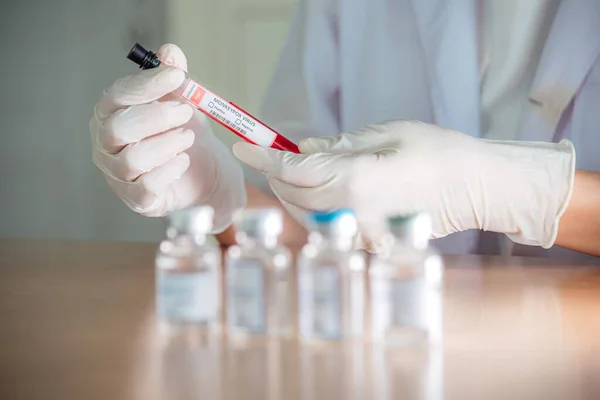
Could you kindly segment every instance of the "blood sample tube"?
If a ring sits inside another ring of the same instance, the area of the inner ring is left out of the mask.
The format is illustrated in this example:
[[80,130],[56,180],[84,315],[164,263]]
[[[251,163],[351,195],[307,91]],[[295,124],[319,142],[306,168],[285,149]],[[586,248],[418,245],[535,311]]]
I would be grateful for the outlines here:
[[[177,99],[183,102],[188,103],[240,137],[249,142],[264,147],[269,147],[275,149],[299,153],[297,145],[251,115],[235,104],[224,99],[200,84],[186,72],[186,78],[180,87],[173,92]],[[155,53],[144,48],[140,44],[136,43],[129,52],[128,59],[139,65],[140,69],[149,69],[159,67],[162,63]]]

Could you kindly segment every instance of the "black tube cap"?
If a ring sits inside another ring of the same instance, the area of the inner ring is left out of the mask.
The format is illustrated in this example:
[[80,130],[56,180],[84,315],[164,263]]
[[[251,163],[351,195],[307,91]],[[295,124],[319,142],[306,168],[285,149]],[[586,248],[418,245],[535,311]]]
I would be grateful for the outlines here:
[[160,61],[154,52],[146,50],[145,48],[136,42],[128,54],[127,58],[137,64],[142,69],[149,69],[158,67],[160,65]]

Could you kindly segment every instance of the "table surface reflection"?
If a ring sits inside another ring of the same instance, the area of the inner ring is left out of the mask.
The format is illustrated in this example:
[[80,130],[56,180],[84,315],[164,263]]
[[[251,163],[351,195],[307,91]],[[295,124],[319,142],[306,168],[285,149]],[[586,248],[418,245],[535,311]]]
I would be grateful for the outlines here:
[[365,344],[304,345],[296,340],[271,341],[258,338],[244,341],[200,335],[192,330],[165,333],[154,320],[154,244],[65,242],[37,240],[0,240],[0,399],[395,399],[600,399],[600,261],[580,261],[470,256],[447,256],[444,301],[444,344],[442,349],[408,349],[384,352]]

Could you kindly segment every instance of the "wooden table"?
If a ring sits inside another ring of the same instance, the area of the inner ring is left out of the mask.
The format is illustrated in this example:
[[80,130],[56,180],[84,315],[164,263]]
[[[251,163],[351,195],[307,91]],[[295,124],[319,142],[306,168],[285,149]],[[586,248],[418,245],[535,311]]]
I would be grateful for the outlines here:
[[190,331],[168,336],[158,330],[154,316],[154,245],[138,244],[0,240],[0,399],[354,399],[407,399],[473,399],[600,399],[600,261],[573,262],[556,260],[467,256],[447,258],[445,289],[445,331],[443,351],[405,350],[382,354],[368,346],[334,345],[308,348],[293,340],[279,342],[260,340],[235,344],[222,337],[207,338]]

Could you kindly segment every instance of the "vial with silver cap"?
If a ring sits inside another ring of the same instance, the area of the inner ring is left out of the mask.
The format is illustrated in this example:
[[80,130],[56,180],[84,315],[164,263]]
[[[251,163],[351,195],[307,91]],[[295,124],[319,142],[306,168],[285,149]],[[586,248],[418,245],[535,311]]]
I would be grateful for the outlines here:
[[390,246],[383,252],[374,256],[371,262],[369,272],[369,290],[371,297],[371,338],[373,342],[389,346],[419,345],[426,344],[433,345],[440,344],[442,333],[442,313],[443,263],[442,258],[435,249],[428,245],[432,230],[431,218],[425,213],[415,213],[409,215],[395,216],[388,219]]
[[239,210],[234,217],[237,244],[228,248],[226,255],[228,333],[234,336],[259,334],[270,336],[287,336],[291,334],[291,295],[290,290],[291,272],[290,267],[291,255],[287,248],[278,244],[278,236],[282,233],[283,223],[282,211],[276,207]]
[[156,258],[156,267],[157,271],[156,282],[157,311],[160,321],[175,325],[194,326],[213,331],[219,329],[220,301],[220,273],[221,257],[220,248],[208,240],[208,235],[212,228],[213,210],[210,206],[200,206],[172,212],[168,217],[167,238],[160,243]]
[[357,231],[357,221],[351,209],[341,209],[330,212],[312,212],[309,216],[308,223],[310,231],[308,242],[303,248],[298,258],[299,312],[300,336],[306,340],[341,340],[362,338],[364,331],[364,307],[365,289],[364,285],[365,265],[365,253],[353,249]]

